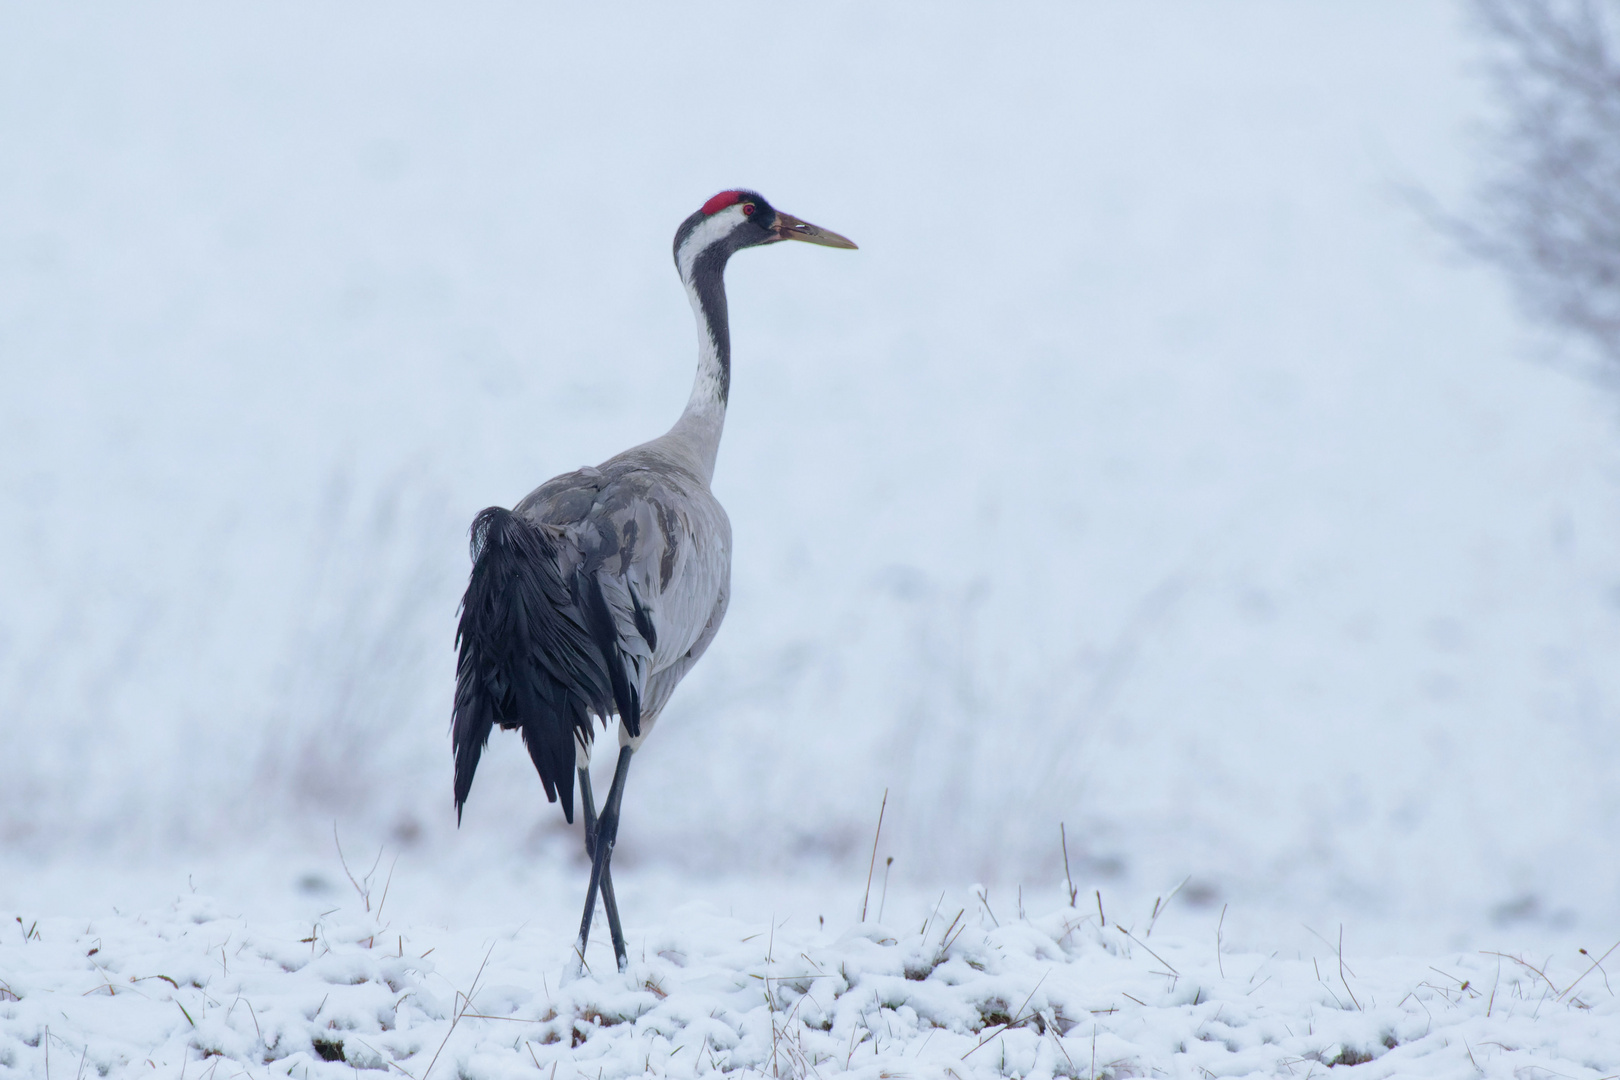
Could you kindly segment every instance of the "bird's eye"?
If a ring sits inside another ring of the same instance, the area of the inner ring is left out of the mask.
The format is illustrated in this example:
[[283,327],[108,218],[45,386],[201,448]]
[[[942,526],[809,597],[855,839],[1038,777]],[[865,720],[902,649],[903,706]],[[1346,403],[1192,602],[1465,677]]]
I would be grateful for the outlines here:
[[743,203],[742,210],[745,216],[751,216],[756,210],[755,204],[749,203]]

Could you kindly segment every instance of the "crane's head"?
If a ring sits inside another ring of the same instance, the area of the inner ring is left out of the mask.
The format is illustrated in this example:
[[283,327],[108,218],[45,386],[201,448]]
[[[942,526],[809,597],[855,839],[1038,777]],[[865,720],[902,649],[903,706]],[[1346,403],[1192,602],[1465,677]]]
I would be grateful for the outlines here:
[[845,237],[810,224],[774,208],[758,193],[746,190],[728,190],[714,196],[679,226],[674,243],[674,257],[683,278],[688,279],[699,262],[717,258],[721,266],[734,251],[786,240],[796,240],[837,248],[853,249],[857,246]]

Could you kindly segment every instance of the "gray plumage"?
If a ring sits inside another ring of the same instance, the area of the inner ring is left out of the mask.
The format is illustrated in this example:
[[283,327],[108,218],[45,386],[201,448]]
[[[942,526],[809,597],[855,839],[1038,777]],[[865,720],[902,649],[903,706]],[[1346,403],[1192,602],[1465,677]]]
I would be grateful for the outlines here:
[[729,597],[731,534],[729,519],[709,488],[709,477],[693,467],[702,457],[679,425],[675,431],[603,462],[547,481],[513,508],[517,515],[556,532],[562,567],[595,576],[611,614],[622,666],[639,703],[639,715],[625,740],[636,748],[645,739],[676,685],[711,643],[724,617]]
[[[710,490],[729,395],[730,347],[723,273],[731,253],[788,238],[852,249],[853,243],[772,209],[756,192],[732,191],[715,196],[677,230],[673,255],[697,319],[700,362],[684,413],[669,432],[613,458],[548,480],[509,511],[494,506],[479,513],[472,528],[473,569],[460,613],[456,694],[452,730],[455,759],[454,793],[458,819],[493,727],[519,730],[547,793],[573,822],[573,774],[579,775],[585,812],[585,841],[594,863],[577,949],[582,962],[597,890],[601,890],[621,971],[626,957],[608,870],[627,768],[678,684],[712,642],[727,612],[732,534],[726,514]],[[619,718],[621,751],[612,788],[598,822],[587,769],[597,724]]]

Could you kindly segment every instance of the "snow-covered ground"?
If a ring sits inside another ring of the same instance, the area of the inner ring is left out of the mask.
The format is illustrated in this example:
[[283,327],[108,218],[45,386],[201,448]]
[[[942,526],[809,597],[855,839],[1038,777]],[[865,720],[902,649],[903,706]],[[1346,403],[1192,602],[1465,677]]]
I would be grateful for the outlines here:
[[1612,1077],[1620,1074],[1620,1008],[1600,956],[1443,952],[1403,957],[1362,957],[1332,929],[1303,950],[1256,952],[1229,944],[1221,920],[1169,932],[1148,914],[1077,905],[1021,909],[1020,900],[972,890],[915,906],[887,897],[885,921],[740,915],[700,901],[674,904],[629,934],[630,970],[617,975],[605,948],[591,951],[597,970],[565,985],[566,938],[546,923],[431,925],[397,921],[379,876],[303,920],[253,921],[196,892],[135,912],[20,919],[0,937],[0,1075],[345,1077],[372,1069],[414,1077],[615,1077],[639,1075],[1065,1077],[1305,1076],[1348,1065],[1371,1077]]
[[[420,1080],[491,942],[484,992],[479,1012],[561,1019],[530,1025],[466,1017],[443,1051],[471,1076],[562,1052],[539,1040],[595,995],[644,1019],[605,1027],[578,1049],[624,1067],[706,1034],[720,1060],[770,1069],[772,1018],[829,1016],[790,1044],[819,1058],[866,1026],[852,1069],[909,1047],[967,1070],[1089,1068],[1093,1024],[1101,1069],[1310,1072],[1346,1044],[1393,1070],[1612,1072],[1620,1032],[1600,970],[1555,1000],[1620,933],[1620,456],[1611,398],[1560,371],[1489,273],[1456,260],[1402,192],[1417,186],[1457,205],[1478,173],[1469,126],[1489,113],[1460,7],[1381,0],[1327,6],[1253,0],[1230,4],[927,5],[573,5],[10,6],[0,11],[0,971],[1,1068],[164,1062],[208,1025],[231,1062],[263,1061],[265,1009],[293,1052],[337,1015],[303,1013],[321,1001],[381,1030],[382,986],[397,982],[400,1065]],[[862,244],[859,253],[775,249],[739,257],[730,275],[737,376],[716,485],[736,528],[734,599],[726,627],[635,763],[615,870],[647,990],[555,983],[584,888],[580,853],[513,739],[493,743],[459,833],[448,797],[450,642],[472,514],[665,428],[686,396],[694,346],[667,247],[675,225],[711,192],[742,183]],[[349,850],[400,857],[387,919],[407,954],[391,968],[339,881],[332,825]],[[1148,943],[1177,969],[1091,925],[1064,936],[1060,822],[1076,882],[1141,932],[1153,901],[1190,878]],[[1030,993],[1080,1025],[1054,1038],[1025,1023],[964,1059],[973,1011],[998,994],[1013,1013]],[[942,891],[969,925],[933,980],[896,976]],[[850,932],[885,791],[879,874],[891,856],[886,946]],[[866,1010],[867,989],[904,989],[914,1014]],[[800,954],[846,979],[798,988]],[[987,882],[1000,930],[967,901],[969,881]],[[1348,980],[1322,942],[1345,926]],[[86,996],[100,964],[119,993]]]

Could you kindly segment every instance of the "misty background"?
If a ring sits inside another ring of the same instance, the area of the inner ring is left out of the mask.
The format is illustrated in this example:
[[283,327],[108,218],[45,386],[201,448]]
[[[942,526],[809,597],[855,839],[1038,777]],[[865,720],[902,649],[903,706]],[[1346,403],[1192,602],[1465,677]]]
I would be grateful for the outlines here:
[[1489,167],[1488,31],[1468,6],[1248,2],[1240,4],[619,6],[11,7],[0,17],[0,856],[9,866],[157,864],[254,849],[325,859],[333,831],[437,865],[575,866],[579,842],[544,796],[516,737],[496,735],[458,835],[449,789],[453,625],[473,514],[667,429],[685,401],[695,355],[691,315],[669,258],[674,227],[714,191],[741,185],[862,245],[850,255],[803,249],[743,253],[729,268],[735,381],[715,486],[734,523],[733,599],[724,631],[676,696],[629,783],[616,870],[804,876],[865,874],[879,801],[889,792],[882,846],[898,882],[1058,882],[1062,821],[1077,879],[1160,893],[1190,874],[1194,901],[1564,927],[1612,923],[1620,905],[1620,439],[1612,394],[1575,375],[1591,345],[1550,331],[1422,207],[1467,208]]

